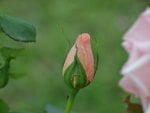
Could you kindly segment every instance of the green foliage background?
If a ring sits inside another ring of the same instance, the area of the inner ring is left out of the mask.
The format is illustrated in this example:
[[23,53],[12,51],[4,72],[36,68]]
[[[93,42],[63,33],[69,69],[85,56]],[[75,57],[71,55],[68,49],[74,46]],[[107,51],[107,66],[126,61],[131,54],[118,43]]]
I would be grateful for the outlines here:
[[72,43],[80,33],[87,32],[91,34],[91,36],[97,38],[99,45],[99,65],[97,73],[93,82],[90,86],[81,90],[77,97],[73,108],[75,112],[82,113],[121,113],[124,111],[125,107],[123,103],[123,97],[126,95],[118,85],[118,81],[121,79],[120,70],[127,58],[127,55],[123,48],[121,47],[122,37],[127,30],[133,23],[137,18],[141,12],[145,10],[150,4],[150,0],[0,0],[0,11],[28,20],[36,26],[37,30],[37,40],[36,44],[31,43],[27,45],[27,48],[24,54],[11,63],[11,71],[19,74],[17,76],[12,74],[11,77],[16,79],[10,79],[9,83],[6,88],[0,90],[0,96],[5,102],[9,104],[11,111],[30,111],[36,113],[41,113],[45,107],[48,103],[53,105],[61,109],[64,109],[68,90],[66,86],[63,81],[61,74],[61,70],[65,56],[68,50],[68,46],[67,37]]

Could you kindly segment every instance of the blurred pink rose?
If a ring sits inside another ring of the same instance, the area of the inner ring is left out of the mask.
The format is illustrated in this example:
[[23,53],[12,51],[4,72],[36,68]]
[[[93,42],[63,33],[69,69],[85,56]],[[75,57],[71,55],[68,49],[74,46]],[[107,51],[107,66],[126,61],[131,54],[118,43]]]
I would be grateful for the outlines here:
[[150,113],[150,9],[147,9],[139,18],[134,24],[124,37],[123,47],[125,48],[129,55],[129,58],[127,62],[124,66],[121,73],[125,76],[123,78],[120,82],[120,86],[126,91],[134,95],[140,99],[145,113]]

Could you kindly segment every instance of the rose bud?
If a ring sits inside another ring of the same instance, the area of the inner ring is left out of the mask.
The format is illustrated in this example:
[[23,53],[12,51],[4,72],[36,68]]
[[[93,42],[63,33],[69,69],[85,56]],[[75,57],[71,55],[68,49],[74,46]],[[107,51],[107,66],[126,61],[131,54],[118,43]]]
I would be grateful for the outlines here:
[[93,46],[95,45],[92,45],[90,35],[88,33],[84,33],[80,35],[79,35],[75,43],[69,52],[64,63],[63,70],[63,75],[65,83],[70,87],[75,89],[79,89],[84,87],[91,83],[94,77],[96,71],[98,59],[98,55]]
[[127,62],[124,66],[121,73],[124,75],[123,79],[120,81],[120,85],[123,89],[129,93],[134,95],[140,99],[145,113],[150,113],[150,9],[147,9],[139,18],[135,23],[133,26],[127,33],[124,37],[124,40],[123,45],[126,50],[129,54],[129,58]]

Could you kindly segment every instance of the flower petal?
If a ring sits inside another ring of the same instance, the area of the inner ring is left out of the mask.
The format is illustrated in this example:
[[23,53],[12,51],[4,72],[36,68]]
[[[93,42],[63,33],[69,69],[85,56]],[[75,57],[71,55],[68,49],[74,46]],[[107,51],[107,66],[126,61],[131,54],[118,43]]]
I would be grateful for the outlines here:
[[85,70],[87,77],[87,78],[90,83],[93,79],[94,73],[94,59],[91,47],[90,37],[89,34],[85,33],[80,35],[79,36],[76,42],[77,50],[77,54],[80,61],[83,66],[83,67]]

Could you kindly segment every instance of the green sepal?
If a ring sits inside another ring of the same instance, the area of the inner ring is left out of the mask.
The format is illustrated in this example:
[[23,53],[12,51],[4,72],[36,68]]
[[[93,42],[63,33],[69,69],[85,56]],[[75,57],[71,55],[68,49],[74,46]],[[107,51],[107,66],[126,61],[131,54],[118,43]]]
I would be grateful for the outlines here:
[[64,80],[67,86],[70,86],[68,87],[73,88],[72,83],[73,81],[72,80],[74,73],[75,68],[76,70],[76,64],[73,62],[65,71],[64,75],[62,76],[64,76]]
[[75,55],[73,63],[67,68],[64,74],[64,80],[67,85],[71,88],[75,89],[79,89],[78,90],[86,86],[87,86],[88,82],[87,81],[87,77],[84,69],[77,56],[78,55]]
[[77,84],[76,82],[77,86],[77,87],[82,88],[88,85],[87,76],[85,71],[82,65],[77,56],[77,55],[76,53],[75,60],[77,63],[77,71],[76,69],[77,72],[75,73],[79,73],[76,79],[77,79]]
[[36,38],[35,40],[36,35],[36,31],[34,26],[28,22],[21,19],[19,19],[15,17],[4,14],[0,14],[0,30],[4,32],[7,35],[14,40],[24,42],[35,42]]

